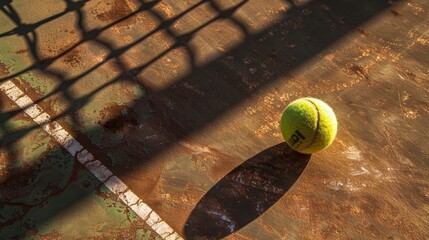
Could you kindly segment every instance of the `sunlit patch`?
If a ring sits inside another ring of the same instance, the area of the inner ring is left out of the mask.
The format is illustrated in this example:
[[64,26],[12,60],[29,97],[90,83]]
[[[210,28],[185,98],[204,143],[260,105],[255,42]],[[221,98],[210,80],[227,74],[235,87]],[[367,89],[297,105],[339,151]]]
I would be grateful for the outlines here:
[[369,171],[364,167],[360,167],[359,169],[352,172],[351,174],[352,176],[356,176],[363,175],[369,173]]
[[418,117],[418,113],[417,111],[409,110],[405,112],[404,115],[406,118],[412,119],[416,119]]
[[362,158],[361,153],[355,146],[351,146],[345,151],[343,151],[343,154],[347,156],[348,159],[355,161],[360,161]]

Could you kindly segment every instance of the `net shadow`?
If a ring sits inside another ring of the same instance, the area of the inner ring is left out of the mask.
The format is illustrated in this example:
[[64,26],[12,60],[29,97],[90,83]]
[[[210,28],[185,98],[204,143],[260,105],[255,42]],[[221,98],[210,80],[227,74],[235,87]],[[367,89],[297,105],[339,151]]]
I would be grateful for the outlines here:
[[[92,148],[95,156],[109,166],[109,158],[105,153],[105,149],[98,150],[87,136],[126,123],[125,143],[117,146],[116,150],[131,153],[129,167],[117,168],[115,174],[126,174],[128,170],[146,165],[156,156],[184,138],[202,129],[254,94],[261,91],[269,84],[289,74],[352,31],[361,24],[375,16],[389,7],[389,1],[380,0],[376,1],[366,0],[360,2],[327,0],[311,1],[306,4],[298,6],[294,4],[281,18],[270,26],[255,34],[250,34],[248,24],[235,17],[235,13],[250,1],[241,1],[225,10],[215,1],[202,0],[172,18],[166,18],[153,9],[160,1],[140,2],[140,6],[134,11],[99,28],[88,28],[83,8],[88,1],[65,1],[66,7],[63,11],[40,21],[30,24],[22,22],[20,15],[15,9],[12,1],[3,1],[0,5],[1,12],[16,25],[14,29],[0,33],[0,39],[10,36],[20,36],[26,43],[33,63],[21,70],[0,78],[0,82],[11,80],[31,71],[38,71],[55,80],[58,84],[52,91],[33,100],[38,104],[56,94],[61,94],[68,103],[68,108],[54,116],[51,120],[59,120],[67,116],[71,117],[73,126],[78,129],[82,127],[79,120],[78,111],[90,102],[97,93],[117,82],[127,82],[140,86],[147,94],[125,108],[135,117],[127,120],[121,115],[114,116],[95,129],[78,132],[76,138]],[[196,49],[191,46],[190,42],[197,33],[214,23],[223,20],[228,20],[230,25],[238,29],[245,37],[240,45],[227,52],[220,54],[205,64],[197,66],[195,58]],[[52,57],[43,57],[39,50],[38,29],[48,23],[57,20],[70,13],[75,13],[80,40]],[[142,73],[175,49],[184,49],[191,65],[191,71],[164,89],[154,89],[147,85]],[[141,13],[149,14],[158,20],[159,24],[155,28],[126,45],[119,47],[107,38],[101,36],[105,31]],[[83,44],[89,43],[108,50],[103,60],[71,77],[59,69],[52,67],[53,63]],[[161,31],[165,32],[172,41],[172,45],[141,64],[131,67],[120,57],[127,54],[128,50],[143,43]],[[77,96],[72,87],[111,60],[115,61],[120,73],[84,95]],[[191,31],[180,35],[170,29],[180,19],[204,4],[209,4],[212,11],[216,13],[215,17]],[[145,136],[148,132],[138,130],[141,125],[150,126],[150,132],[165,136],[163,142],[144,142],[146,148],[141,154],[135,149],[142,146],[134,144],[137,135]],[[12,150],[17,139],[23,138],[38,126],[32,126],[17,130],[0,140],[0,145]],[[193,226],[208,208],[203,201],[191,215],[188,222],[192,229],[188,229],[188,234],[195,236],[205,231]],[[2,112],[0,127],[8,119],[20,113],[20,111]],[[204,199],[212,198],[212,192],[216,192],[231,180],[230,176],[211,190]],[[240,228],[258,216],[258,210],[237,223]],[[42,221],[47,221],[76,203],[70,203],[49,216],[44,216]],[[282,194],[276,194],[265,206],[272,206]],[[248,71],[250,66],[259,70],[254,74],[240,74]],[[204,94],[191,90],[189,86],[200,89]],[[245,163],[243,167],[235,171],[244,171],[249,166]],[[265,69],[259,69],[260,63],[267,63]],[[81,195],[74,200],[85,199],[88,195]],[[232,205],[237,200],[237,196],[231,196]],[[250,64],[242,62],[244,58],[251,59]],[[6,207],[8,200],[4,198],[0,200]],[[15,175],[9,175],[7,179],[14,179]],[[272,153],[270,149],[262,154]],[[247,211],[254,206],[249,204]],[[223,234],[229,234],[224,228]],[[248,163],[259,160],[255,158]]]

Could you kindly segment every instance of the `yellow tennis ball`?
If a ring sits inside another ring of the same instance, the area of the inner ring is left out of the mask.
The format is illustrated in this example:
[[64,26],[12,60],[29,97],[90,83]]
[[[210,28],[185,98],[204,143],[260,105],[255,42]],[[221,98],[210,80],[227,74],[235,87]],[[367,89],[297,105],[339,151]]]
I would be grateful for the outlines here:
[[337,120],[334,111],[324,102],[318,99],[312,98],[302,98],[294,101],[287,106],[283,112],[280,125],[281,131],[284,139],[291,148],[299,152],[309,154],[317,152],[326,148],[332,143],[335,138],[337,131]]

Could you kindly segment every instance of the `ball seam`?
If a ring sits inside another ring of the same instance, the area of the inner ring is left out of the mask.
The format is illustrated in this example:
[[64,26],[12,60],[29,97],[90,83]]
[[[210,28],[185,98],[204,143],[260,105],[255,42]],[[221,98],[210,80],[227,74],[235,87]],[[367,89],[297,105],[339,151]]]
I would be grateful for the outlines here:
[[313,135],[309,144],[304,147],[299,149],[298,151],[301,151],[306,149],[310,147],[314,144],[315,141],[319,130],[320,122],[320,113],[319,109],[318,109],[316,104],[312,101],[308,99],[303,99],[309,102],[313,105],[316,110],[317,117],[316,126],[316,127],[314,131]]

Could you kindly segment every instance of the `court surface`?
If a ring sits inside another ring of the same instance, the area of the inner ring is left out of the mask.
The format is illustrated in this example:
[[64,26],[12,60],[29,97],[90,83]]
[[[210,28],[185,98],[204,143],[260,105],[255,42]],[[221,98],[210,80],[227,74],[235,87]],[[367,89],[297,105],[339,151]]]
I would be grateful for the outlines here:
[[[0,239],[348,239],[426,239],[429,234],[429,3],[424,0],[296,0],[201,0],[174,1],[110,0],[50,0],[42,1],[2,0],[0,7]],[[319,97],[334,108],[339,122],[338,135],[332,146],[321,152],[306,156],[293,151],[284,143],[279,130],[281,112],[290,101],[306,96]]]

